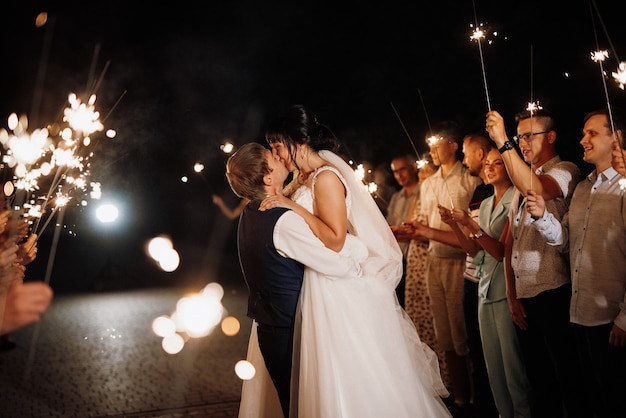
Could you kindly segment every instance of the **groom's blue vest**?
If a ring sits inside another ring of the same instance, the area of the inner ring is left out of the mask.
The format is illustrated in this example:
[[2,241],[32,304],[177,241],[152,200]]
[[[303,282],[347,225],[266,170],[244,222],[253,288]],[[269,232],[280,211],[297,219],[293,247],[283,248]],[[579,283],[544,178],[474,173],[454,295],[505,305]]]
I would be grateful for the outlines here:
[[264,211],[257,210],[261,201],[251,201],[244,209],[239,221],[238,230],[238,247],[240,263],[249,292],[247,315],[262,325],[285,327],[292,327],[294,323],[296,308],[302,284],[304,266],[295,260],[283,257],[277,251],[273,242],[273,235],[276,222],[289,209],[281,208],[276,208]]

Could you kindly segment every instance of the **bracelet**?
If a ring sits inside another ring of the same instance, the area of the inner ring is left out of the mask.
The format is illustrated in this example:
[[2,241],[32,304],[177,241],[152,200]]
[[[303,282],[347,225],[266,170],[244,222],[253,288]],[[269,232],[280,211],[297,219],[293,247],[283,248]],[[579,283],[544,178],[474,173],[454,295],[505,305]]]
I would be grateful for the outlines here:
[[469,234],[469,238],[475,240],[477,240],[478,239],[484,235],[484,231],[481,227],[477,232],[473,234]]

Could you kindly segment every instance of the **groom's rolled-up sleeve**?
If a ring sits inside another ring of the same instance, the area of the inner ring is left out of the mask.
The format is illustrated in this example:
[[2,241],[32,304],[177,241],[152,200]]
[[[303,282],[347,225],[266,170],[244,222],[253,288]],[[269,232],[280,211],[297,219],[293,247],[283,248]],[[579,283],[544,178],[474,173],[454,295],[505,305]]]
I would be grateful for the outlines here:
[[353,278],[361,276],[361,267],[357,261],[327,248],[313,233],[302,217],[292,211],[288,211],[279,218],[274,229],[273,239],[276,249],[282,256],[293,259],[322,274],[336,278]]

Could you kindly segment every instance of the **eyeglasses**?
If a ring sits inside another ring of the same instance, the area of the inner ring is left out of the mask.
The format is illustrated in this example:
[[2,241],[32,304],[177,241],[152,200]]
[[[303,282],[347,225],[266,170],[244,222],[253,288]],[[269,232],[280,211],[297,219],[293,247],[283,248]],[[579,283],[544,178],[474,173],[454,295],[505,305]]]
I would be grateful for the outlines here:
[[543,131],[541,132],[531,133],[527,133],[515,136],[512,138],[516,141],[515,142],[519,144],[522,139],[526,142],[530,142],[534,136],[548,133],[549,131]]

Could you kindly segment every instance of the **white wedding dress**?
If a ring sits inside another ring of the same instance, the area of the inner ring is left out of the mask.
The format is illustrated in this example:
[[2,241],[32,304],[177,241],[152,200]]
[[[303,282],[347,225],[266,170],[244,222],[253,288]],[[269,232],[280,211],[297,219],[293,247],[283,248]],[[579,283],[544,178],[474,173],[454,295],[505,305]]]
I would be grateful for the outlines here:
[[[449,394],[441,380],[437,356],[426,344],[422,343],[412,322],[398,303],[395,288],[402,275],[402,256],[396,241],[379,209],[363,185],[356,178],[351,168],[339,157],[329,151],[321,151],[320,155],[333,166],[323,166],[309,177],[309,182],[298,189],[291,198],[312,212],[316,174],[323,170],[333,170],[345,184],[347,192],[346,201],[349,219],[349,233],[342,251],[361,261],[364,276],[356,278],[332,279],[307,268],[305,272],[294,339],[294,352],[291,417],[308,418],[420,418],[449,417],[450,413],[440,398]],[[239,418],[265,417],[282,417],[275,392],[267,388],[271,383],[263,366],[253,325],[247,359],[257,367],[257,377],[244,383]]]

